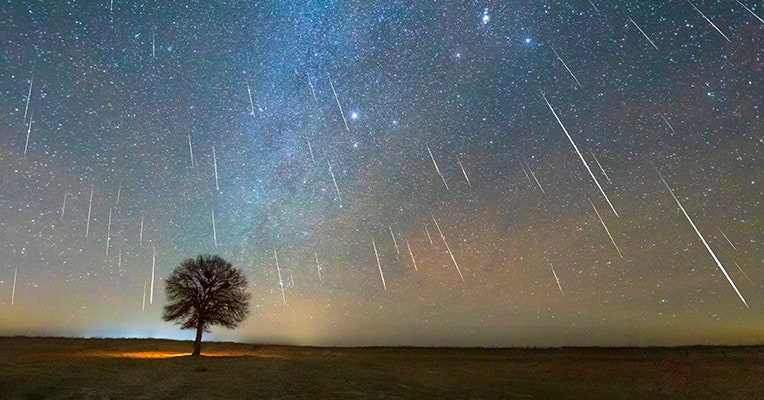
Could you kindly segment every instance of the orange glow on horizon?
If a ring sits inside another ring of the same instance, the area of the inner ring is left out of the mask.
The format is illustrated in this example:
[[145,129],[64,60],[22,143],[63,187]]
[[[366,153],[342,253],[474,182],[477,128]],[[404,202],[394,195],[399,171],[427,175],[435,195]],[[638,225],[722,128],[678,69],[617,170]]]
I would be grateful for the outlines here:
[[[123,352],[115,351],[113,352],[92,352],[84,354],[84,356],[93,357],[118,358],[145,359],[164,359],[188,356],[192,356],[190,352],[174,352],[152,351],[143,351]],[[257,356],[257,354],[251,352],[235,351],[218,351],[206,352],[202,351],[201,356],[208,357],[250,357]]]

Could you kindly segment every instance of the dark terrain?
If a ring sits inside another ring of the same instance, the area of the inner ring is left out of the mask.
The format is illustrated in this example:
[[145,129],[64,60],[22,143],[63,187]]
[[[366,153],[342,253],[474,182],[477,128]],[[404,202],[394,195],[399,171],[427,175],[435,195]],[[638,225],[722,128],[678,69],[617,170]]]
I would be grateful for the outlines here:
[[201,357],[190,357],[191,342],[147,339],[79,339],[0,337],[0,398],[23,399],[336,399],[642,399],[650,398],[725,399],[764,399],[764,346],[649,348],[460,349],[455,348],[321,348],[222,343],[203,343]]

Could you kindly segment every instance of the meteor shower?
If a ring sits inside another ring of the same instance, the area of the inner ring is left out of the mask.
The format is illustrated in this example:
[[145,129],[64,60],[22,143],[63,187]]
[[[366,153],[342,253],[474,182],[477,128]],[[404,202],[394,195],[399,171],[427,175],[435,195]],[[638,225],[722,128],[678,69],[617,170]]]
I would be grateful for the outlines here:
[[7,335],[189,339],[189,333],[161,320],[167,276],[183,259],[217,253],[242,271],[249,283],[250,314],[236,330],[214,329],[204,339],[314,346],[646,346],[758,344],[764,340],[764,8],[755,1],[607,2],[603,1],[369,2],[153,2],[109,0],[60,2],[7,1],[0,8],[2,34],[0,100],[0,334]]

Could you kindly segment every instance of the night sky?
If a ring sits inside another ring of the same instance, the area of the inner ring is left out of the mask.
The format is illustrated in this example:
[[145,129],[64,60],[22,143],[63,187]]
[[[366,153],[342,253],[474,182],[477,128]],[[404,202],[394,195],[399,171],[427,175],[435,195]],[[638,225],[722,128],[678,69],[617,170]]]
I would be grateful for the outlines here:
[[193,334],[161,320],[165,278],[185,258],[217,253],[245,272],[252,295],[250,316],[235,331],[213,329],[210,339],[313,345],[434,345],[503,346],[730,344],[764,342],[764,7],[753,1],[468,1],[302,1],[6,1],[0,12],[0,334],[193,338]]

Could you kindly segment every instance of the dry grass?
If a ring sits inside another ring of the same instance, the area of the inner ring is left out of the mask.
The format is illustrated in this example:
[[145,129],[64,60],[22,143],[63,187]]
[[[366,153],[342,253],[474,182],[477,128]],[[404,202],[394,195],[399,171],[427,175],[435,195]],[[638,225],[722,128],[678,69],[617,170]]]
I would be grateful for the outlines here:
[[315,348],[219,343],[203,343],[201,358],[188,356],[192,345],[187,342],[141,339],[0,338],[0,398],[23,399],[228,399],[236,398],[285,399],[543,399],[551,398],[579,399],[641,399],[645,398],[730,399],[764,398],[764,347],[606,348],[518,349],[344,348]]

